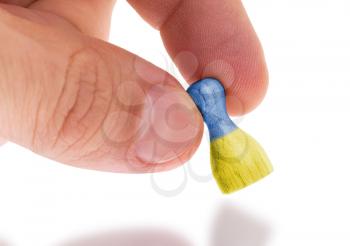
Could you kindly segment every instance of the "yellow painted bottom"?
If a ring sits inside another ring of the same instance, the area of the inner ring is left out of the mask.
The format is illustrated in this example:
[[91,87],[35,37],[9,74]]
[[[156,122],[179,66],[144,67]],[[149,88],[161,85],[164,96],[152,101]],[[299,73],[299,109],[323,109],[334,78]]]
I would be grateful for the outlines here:
[[243,188],[261,179],[271,173],[273,169],[271,164],[265,152],[256,140],[254,140],[250,135],[239,129],[237,129],[225,136],[217,139],[211,142],[211,165],[213,174],[222,192],[228,194]]

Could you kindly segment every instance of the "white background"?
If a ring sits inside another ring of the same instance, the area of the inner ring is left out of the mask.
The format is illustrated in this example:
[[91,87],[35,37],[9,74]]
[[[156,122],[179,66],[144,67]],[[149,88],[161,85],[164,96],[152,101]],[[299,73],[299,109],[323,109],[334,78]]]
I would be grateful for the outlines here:
[[[107,173],[78,169],[50,161],[12,144],[7,144],[0,149],[0,245],[22,245],[26,246],[67,245],[178,246],[196,245],[203,246],[259,246],[350,245],[350,184],[349,131],[350,81],[350,1],[332,0],[246,0],[245,5],[264,47],[270,72],[270,87],[266,99],[259,108],[239,121],[241,127],[259,140],[269,154],[275,169],[274,173],[259,183],[230,196],[222,196],[212,179],[205,178],[210,175],[208,141],[204,141],[192,160],[182,168],[167,173],[152,175],[131,175]],[[110,41],[138,54],[172,73],[181,79],[165,53],[158,33],[142,21],[124,0],[120,0],[116,6]],[[151,182],[152,177],[160,189],[174,189],[182,185],[184,177],[188,177],[183,190],[177,196],[167,197],[156,191]]]

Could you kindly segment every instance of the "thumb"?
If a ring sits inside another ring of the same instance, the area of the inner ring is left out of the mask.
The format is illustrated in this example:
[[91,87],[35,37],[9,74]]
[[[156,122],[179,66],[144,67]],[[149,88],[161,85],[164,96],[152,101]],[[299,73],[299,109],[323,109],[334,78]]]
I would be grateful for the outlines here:
[[[184,163],[192,154],[199,144],[203,129],[201,117],[191,99],[177,81],[167,73],[131,53],[102,41],[85,36],[55,17],[45,16],[38,18],[33,14],[28,15],[32,21],[4,12],[0,12],[0,39],[4,40],[0,49],[0,136],[42,155],[57,161],[79,167],[116,172],[145,172],[166,170]],[[42,25],[43,17],[51,26]]]
[[0,146],[6,143],[6,140],[0,137]]

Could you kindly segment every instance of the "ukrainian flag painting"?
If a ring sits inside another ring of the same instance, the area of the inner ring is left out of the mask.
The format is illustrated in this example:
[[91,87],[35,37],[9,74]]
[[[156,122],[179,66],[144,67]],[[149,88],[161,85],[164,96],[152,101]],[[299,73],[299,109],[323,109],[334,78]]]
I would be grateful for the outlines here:
[[243,188],[263,178],[272,172],[272,166],[265,152],[259,144],[249,135],[237,127],[230,118],[226,110],[226,101],[225,90],[218,80],[211,78],[206,78],[191,85],[187,91],[194,101],[200,111],[209,130],[210,136],[211,165],[213,174],[222,192],[228,194]]

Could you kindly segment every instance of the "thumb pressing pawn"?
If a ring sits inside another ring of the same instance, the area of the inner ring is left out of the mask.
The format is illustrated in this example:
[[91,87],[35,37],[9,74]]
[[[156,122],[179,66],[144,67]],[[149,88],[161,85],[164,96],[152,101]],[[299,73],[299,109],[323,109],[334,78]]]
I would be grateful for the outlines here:
[[229,117],[226,110],[226,101],[224,88],[219,81],[211,78],[207,78],[199,81],[193,84],[189,87],[188,91],[200,111],[209,130],[210,136],[211,165],[213,174],[219,186],[223,193],[230,193],[243,188],[259,180],[272,172],[272,167],[266,154],[259,144],[250,136],[235,125]]

